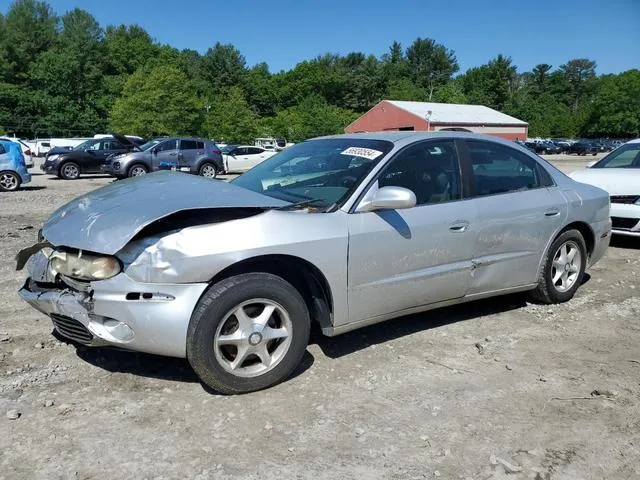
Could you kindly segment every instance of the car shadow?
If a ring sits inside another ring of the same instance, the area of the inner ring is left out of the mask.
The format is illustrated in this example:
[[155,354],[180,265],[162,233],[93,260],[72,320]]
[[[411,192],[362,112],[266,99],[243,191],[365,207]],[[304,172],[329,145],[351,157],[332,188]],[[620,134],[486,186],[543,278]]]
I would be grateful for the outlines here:
[[42,190],[48,188],[45,186],[22,186],[18,189],[21,191],[35,191]]
[[[76,355],[84,361],[96,367],[111,373],[124,373],[144,377],[188,383],[201,382],[186,359],[149,354],[124,350],[112,347],[87,347],[61,336],[57,331],[53,330],[53,335],[57,340],[76,346]],[[306,350],[302,360],[288,379],[294,378],[302,374],[314,364],[314,356]],[[222,394],[201,383],[204,390],[211,394],[220,395]]]
[[614,234],[611,239],[610,243],[610,247],[616,248],[633,249],[637,250],[640,249],[640,237],[634,237]]
[[406,316],[376,324],[334,337],[325,337],[316,328],[312,336],[312,342],[318,345],[324,354],[331,358],[337,358],[345,356],[370,346],[380,344],[416,333],[467,320],[510,311],[524,307],[527,303],[526,294],[519,293],[486,299],[433,310],[428,312]]

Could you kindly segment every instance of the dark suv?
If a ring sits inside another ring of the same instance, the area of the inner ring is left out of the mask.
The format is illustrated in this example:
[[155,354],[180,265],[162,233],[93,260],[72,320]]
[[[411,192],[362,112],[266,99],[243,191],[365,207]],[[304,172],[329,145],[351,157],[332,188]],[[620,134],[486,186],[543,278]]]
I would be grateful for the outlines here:
[[114,154],[118,154],[125,153],[137,148],[137,141],[120,135],[87,140],[78,145],[71,150],[48,154],[44,163],[42,164],[41,169],[48,174],[56,175],[60,178],[70,180],[79,178],[81,174],[90,174],[103,173],[102,166],[108,157]]
[[599,152],[599,148],[591,142],[585,141],[579,141],[574,143],[567,148],[566,152],[570,154],[575,154],[584,156],[585,155],[595,155]]
[[154,139],[142,145],[134,151],[124,154],[120,154],[109,157],[103,166],[103,171],[119,178],[133,177],[163,169],[169,169],[188,172],[211,178],[215,178],[218,174],[224,171],[222,158],[220,150],[214,142],[199,138],[164,137]]

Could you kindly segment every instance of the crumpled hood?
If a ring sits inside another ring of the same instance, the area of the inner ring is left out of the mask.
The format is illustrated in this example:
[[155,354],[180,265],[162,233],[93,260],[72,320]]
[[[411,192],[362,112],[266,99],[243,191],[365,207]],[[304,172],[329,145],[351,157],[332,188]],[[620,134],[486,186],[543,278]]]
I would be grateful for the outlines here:
[[116,182],[79,197],[60,208],[48,219],[43,228],[43,235],[53,246],[64,246],[106,254],[115,254],[146,226],[173,213],[184,210],[219,208],[265,208],[283,206],[289,203],[225,182],[176,172],[159,172]]
[[570,174],[571,178],[579,182],[595,186],[607,191],[611,195],[640,195],[640,169],[618,168],[587,168],[581,170],[575,171]]

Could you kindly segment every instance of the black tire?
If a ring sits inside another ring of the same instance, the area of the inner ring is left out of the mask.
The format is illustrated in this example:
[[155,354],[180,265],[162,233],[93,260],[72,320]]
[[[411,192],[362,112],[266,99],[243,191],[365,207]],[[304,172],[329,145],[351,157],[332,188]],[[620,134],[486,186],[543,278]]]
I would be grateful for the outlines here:
[[[148,172],[148,168],[143,164],[137,163],[130,166],[127,171],[127,177],[131,178],[147,174]],[[139,173],[142,172],[144,173]]]
[[59,170],[59,177],[65,180],[77,180],[80,176],[80,169],[79,165],[75,162],[71,161],[67,161],[60,165]]
[[[563,232],[556,238],[549,248],[545,255],[539,276],[537,288],[531,294],[532,299],[539,302],[547,304],[563,303],[571,299],[581,284],[584,276],[587,260],[587,251],[585,242],[581,233],[577,230],[572,229]],[[553,281],[553,263],[556,255],[562,246],[569,243],[574,245],[578,248],[581,260],[579,270],[573,283],[569,289],[565,291],[559,291]]]
[[198,168],[198,175],[208,178],[216,178],[220,172],[219,168],[212,162],[205,162]]
[[[203,384],[223,394],[241,394],[263,389],[277,384],[289,377],[300,363],[308,344],[310,332],[310,320],[307,307],[299,292],[290,284],[280,277],[266,273],[250,273],[231,277],[213,285],[202,296],[193,312],[188,329],[186,346],[187,358]],[[263,374],[251,377],[238,376],[228,371],[220,362],[216,355],[214,338],[221,324],[236,307],[252,299],[265,299],[275,302],[285,310],[291,322],[291,344],[277,364]]]
[[5,192],[10,191],[14,191],[18,190],[21,184],[21,177],[14,172],[8,171],[0,172],[0,190]]

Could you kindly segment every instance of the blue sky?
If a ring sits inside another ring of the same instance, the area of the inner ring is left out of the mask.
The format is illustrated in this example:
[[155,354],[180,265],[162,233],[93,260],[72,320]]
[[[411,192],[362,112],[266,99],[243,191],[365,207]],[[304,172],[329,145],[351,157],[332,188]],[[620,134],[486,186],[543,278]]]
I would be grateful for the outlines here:
[[[398,39],[406,48],[416,37],[431,37],[455,51],[462,71],[486,62],[500,53],[510,56],[521,72],[539,63],[549,63],[556,67],[572,58],[586,57],[597,61],[599,73],[615,73],[632,68],[640,68],[640,0],[406,0],[397,2],[377,0],[225,0],[49,0],[50,4],[59,15],[77,6],[91,12],[102,25],[139,23],[158,41],[181,49],[190,48],[203,52],[218,41],[233,44],[244,54],[249,66],[265,60],[273,72],[293,67],[297,62],[328,52],[341,53],[360,51],[378,56],[386,52],[393,41]],[[6,12],[11,1],[0,0],[0,11]]]

